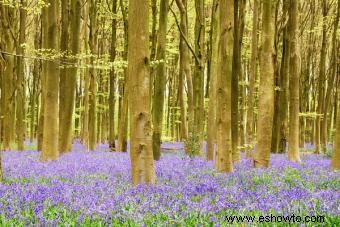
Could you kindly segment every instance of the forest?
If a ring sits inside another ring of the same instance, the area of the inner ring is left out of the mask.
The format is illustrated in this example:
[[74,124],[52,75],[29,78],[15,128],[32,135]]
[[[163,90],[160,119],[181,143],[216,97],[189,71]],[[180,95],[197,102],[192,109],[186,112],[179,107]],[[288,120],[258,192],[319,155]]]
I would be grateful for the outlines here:
[[340,226],[340,53],[339,0],[0,0],[0,226],[291,226]]

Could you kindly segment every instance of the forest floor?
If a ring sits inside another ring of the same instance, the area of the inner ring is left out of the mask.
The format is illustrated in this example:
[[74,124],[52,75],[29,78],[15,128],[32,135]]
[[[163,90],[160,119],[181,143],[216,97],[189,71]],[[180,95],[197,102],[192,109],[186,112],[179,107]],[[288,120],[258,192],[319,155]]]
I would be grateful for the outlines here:
[[[3,169],[5,181],[0,185],[0,226],[150,226],[224,226],[232,224],[230,217],[234,215],[253,216],[257,218],[261,215],[297,215],[304,216],[321,215],[325,217],[324,223],[295,223],[296,225],[315,226],[340,226],[340,173],[330,171],[330,160],[324,155],[302,154],[302,165],[288,162],[285,154],[275,154],[271,156],[271,167],[265,170],[252,168],[251,160],[242,159],[240,163],[234,165],[234,172],[227,174],[217,173],[213,167],[213,162],[208,162],[200,158],[191,158],[184,155],[182,144],[163,143],[164,153],[160,161],[155,162],[157,179],[157,185],[150,187],[142,186],[132,187],[130,181],[130,163],[129,154],[107,152],[107,145],[98,146],[98,151],[85,152],[80,144],[75,144],[73,151],[62,156],[59,161],[47,163],[39,163],[39,153],[35,151],[16,152],[18,151],[3,152]],[[257,223],[255,225],[273,226],[273,223]],[[276,226],[286,226],[287,222],[279,222]],[[251,225],[252,221],[248,220],[245,224]],[[233,223],[239,225],[235,218]]]

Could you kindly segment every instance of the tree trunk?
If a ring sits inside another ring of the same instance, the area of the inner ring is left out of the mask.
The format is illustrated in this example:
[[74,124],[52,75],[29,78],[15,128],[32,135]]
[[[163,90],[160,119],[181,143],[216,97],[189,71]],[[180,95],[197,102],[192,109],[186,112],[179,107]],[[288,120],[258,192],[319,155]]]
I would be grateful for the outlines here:
[[[39,85],[39,80],[41,80],[41,61],[36,59],[35,61],[34,59],[33,73],[32,90],[31,94],[30,107],[30,142],[32,143],[36,135],[39,116],[37,119],[37,115],[38,111],[36,111],[36,106],[38,110],[39,104],[38,106],[39,91],[38,93]],[[39,24],[39,18],[37,15],[34,20],[35,20],[36,34],[35,32],[34,39],[34,48],[36,49],[40,49],[41,47],[41,27]]]
[[[239,56],[238,60],[239,64],[239,73],[240,77],[239,90],[241,91],[239,97],[240,102],[239,105],[240,106],[239,111],[240,120],[239,129],[239,146],[243,147],[242,148],[242,151],[244,151],[245,141],[245,137],[246,115],[245,107],[246,99],[246,90],[245,86],[246,76],[245,70],[246,72],[246,67],[242,68],[242,46],[244,33],[245,23],[246,4],[246,0],[242,0],[240,1],[238,21],[239,31]],[[238,149],[237,151],[236,158],[240,157],[240,149]]]
[[97,71],[94,67],[94,60],[97,54],[98,35],[97,16],[97,1],[91,0],[90,3],[90,9],[89,13],[90,15],[89,44],[90,50],[92,55],[91,60],[91,66],[89,70],[89,75],[90,79],[89,88],[90,95],[89,96],[89,119],[88,123],[89,135],[89,150],[96,150],[96,134],[97,130],[96,119],[97,118],[96,113],[96,107],[97,109],[96,100],[96,87],[97,87],[96,83]]
[[[340,128],[340,111],[337,111],[336,127],[336,131],[335,135],[336,135],[334,146],[334,150],[332,159],[331,164],[331,168],[334,170],[340,170],[340,132],[339,134]],[[339,100],[338,96],[337,99],[338,100]],[[339,102],[338,105],[339,107]]]
[[[14,138],[13,139],[14,121],[13,117],[15,116],[14,101],[13,97],[14,91],[14,57],[9,55],[4,56],[6,62],[5,67],[3,78],[2,97],[3,107],[2,105],[3,113],[3,146],[4,150],[12,150],[13,146]],[[14,52],[14,38],[11,33],[15,19],[14,13],[14,9],[7,6],[1,6],[0,10],[1,10],[2,19],[0,23],[2,23],[2,28],[4,32],[3,36],[5,41],[4,45],[4,49],[8,52]]]
[[[121,104],[119,121],[118,134],[118,151],[125,152],[127,152],[127,136],[128,130],[127,132],[128,124],[128,99],[129,89],[128,91],[129,85],[129,79],[127,69],[124,69],[124,80],[122,92],[123,92],[122,104]],[[122,13],[123,17],[124,29],[124,49],[123,60],[127,61],[128,47],[128,25],[127,10],[124,5],[122,0],[120,0],[120,6]]]
[[[112,67],[110,72],[109,85],[109,138],[109,146],[111,151],[115,151],[116,150],[115,141],[115,90],[116,76],[114,67]],[[116,16],[117,12],[117,0],[113,0],[112,7],[112,13],[114,14],[114,18],[112,20],[111,27],[112,31],[111,36],[111,45],[110,56],[110,60],[113,64],[116,58],[116,47],[117,20]]]
[[160,4],[159,25],[158,36],[157,51],[156,60],[161,62],[157,64],[154,81],[154,94],[152,99],[153,105],[153,111],[152,115],[153,123],[153,133],[152,137],[153,141],[153,155],[155,160],[159,160],[161,155],[160,148],[161,144],[162,128],[163,119],[164,103],[164,93],[166,82],[166,45],[167,23],[167,19],[169,0],[161,0]]
[[[325,145],[326,144],[321,144],[321,136],[322,138],[321,132],[323,121],[322,123],[321,116],[320,116],[323,112],[324,104],[325,76],[326,78],[325,72],[326,74],[325,65],[326,57],[327,27],[326,21],[327,11],[327,4],[326,0],[323,0],[322,3],[323,18],[322,19],[322,41],[320,57],[319,73],[318,84],[318,99],[317,114],[318,114],[316,118],[316,128],[315,132],[316,142],[315,140],[316,146],[315,153],[320,153],[321,145],[323,150]],[[324,118],[327,116],[323,116]]]
[[129,29],[128,66],[129,83],[131,93],[129,93],[130,103],[130,115],[131,123],[130,127],[131,143],[130,155],[131,159],[132,177],[132,181],[133,185],[142,184],[155,184],[155,173],[152,150],[151,125],[150,109],[149,70],[150,59],[149,48],[149,0],[129,0],[129,13],[128,17]]
[[[183,36],[187,37],[188,33],[188,29],[187,6],[187,0],[177,0],[176,2],[178,7],[180,11],[180,27],[182,34],[180,37],[179,49],[180,53],[179,52],[180,57],[179,80],[179,86],[180,86],[178,91],[180,96],[181,120],[181,136],[183,140],[188,140],[188,133],[192,133],[193,108],[192,99],[193,101],[192,82],[190,68],[190,63],[189,52],[187,44],[186,44]],[[183,93],[185,78],[187,82],[188,92],[187,96],[188,100],[188,118],[189,122],[187,122],[187,113],[184,101]],[[170,84],[168,89],[171,89]]]
[[219,7],[219,0],[214,0],[212,5],[211,20],[210,42],[211,48],[210,47],[211,52],[210,75],[209,100],[208,120],[207,129],[207,143],[206,160],[213,160],[214,158],[216,134],[216,89],[217,85],[218,67],[218,45],[219,39],[218,41],[219,27],[219,17],[218,13]]
[[194,145],[199,151],[192,150],[194,153],[197,152],[196,156],[197,155],[201,156],[203,151],[204,127],[205,123],[204,110],[204,76],[205,54],[205,19],[204,4],[204,0],[195,0],[196,19],[195,24],[195,53],[198,58],[198,61],[195,61],[195,66],[193,82],[194,92],[194,126],[194,130],[192,136],[192,141]]
[[274,36],[273,29],[272,6],[272,0],[263,0],[262,30],[263,32],[262,44],[261,65],[260,85],[259,90],[259,112],[257,130],[257,136],[258,134],[256,151],[254,155],[254,167],[269,167],[270,155],[272,130],[273,124],[274,102],[274,81],[273,54],[273,46]]
[[[83,126],[82,135],[82,142],[85,146],[87,151],[89,150],[89,82],[90,78],[89,75],[89,71],[86,67],[86,69],[84,69],[84,93],[83,104],[84,108],[82,122]],[[84,30],[83,34],[84,44],[84,50],[87,54],[88,52],[88,41],[89,37],[88,32],[89,29],[87,23],[88,25],[88,20],[89,4],[86,4],[84,8],[83,7],[84,21]],[[88,60],[84,60],[86,61],[84,62],[88,64]]]
[[289,73],[290,51],[290,33],[289,35],[290,20],[288,20],[289,5],[289,1],[285,1],[283,5],[283,17],[286,22],[283,29],[282,60],[281,59],[280,83],[279,108],[279,112],[278,114],[280,131],[279,132],[279,142],[278,149],[279,153],[284,153],[286,149],[287,140],[288,132],[288,107],[289,99],[288,101],[289,78]]
[[255,81],[257,72],[257,67],[258,45],[258,27],[259,9],[260,5],[258,1],[259,0],[254,0],[253,7],[253,15],[252,22],[253,28],[252,32],[251,55],[251,62],[249,80],[248,99],[247,122],[247,137],[246,141],[248,145],[246,152],[246,157],[248,158],[252,157],[252,151],[254,147],[254,94]]
[[238,89],[240,69],[240,47],[239,18],[239,0],[234,0],[234,33],[233,56],[232,66],[231,95],[231,124],[232,146],[232,156],[233,162],[239,162],[240,158],[240,153],[238,149],[239,141],[239,105],[238,101],[239,97],[239,93]]
[[[72,102],[74,97],[69,95],[68,91],[70,90],[70,79],[71,75],[69,75],[69,67],[62,67],[60,70],[60,81],[59,100],[60,104],[59,113],[59,149],[60,153],[64,153],[68,152],[67,147],[67,143],[70,139],[67,137],[71,137],[71,132],[70,130],[72,126],[72,121],[69,120],[69,113],[71,109],[69,107],[69,103]],[[70,10],[69,6],[70,2],[69,0],[61,0],[61,29],[60,46],[60,50],[62,55],[61,59],[65,62],[69,61],[68,60],[69,38],[69,30]],[[72,112],[71,115],[72,118]]]
[[[59,114],[60,120],[60,125],[59,140],[60,152],[63,153],[70,151],[72,142],[72,133],[73,117],[75,98],[77,75],[77,68],[74,64],[78,63],[74,56],[78,54],[79,50],[80,23],[81,11],[81,0],[71,0],[71,8],[67,7],[68,2],[64,0],[62,6],[62,28],[61,48],[65,48],[64,51],[68,51],[72,56],[69,61],[66,57],[66,60],[72,64],[69,68],[61,70],[60,77],[61,75],[60,84],[60,110]],[[69,19],[71,21],[70,28],[70,32],[68,32],[68,23]]]
[[[46,82],[45,87],[46,91],[44,99],[44,113],[43,134],[43,138],[41,155],[40,157],[42,161],[57,160],[59,157],[58,143],[59,123],[59,107],[58,103],[59,81],[59,64],[55,61],[46,61]],[[57,2],[53,0],[48,0],[49,7],[43,11],[44,16],[43,17],[46,21],[46,26],[44,26],[44,38],[45,40],[43,48],[50,49],[58,51],[58,23],[57,25],[58,17],[58,7]]]
[[[334,28],[332,36],[332,41],[331,62],[331,74],[328,81],[328,84],[325,97],[324,106],[323,110],[324,122],[322,125],[323,141],[324,146],[327,146],[328,139],[328,114],[331,104],[332,95],[334,87],[334,83],[336,83],[337,67],[338,67],[337,60],[336,61],[338,54],[337,43],[337,39],[336,39],[339,20],[340,1],[338,1],[337,10],[337,14],[335,18],[334,24]],[[331,118],[331,114],[329,115],[330,117],[329,118]]]
[[[17,65],[17,76],[16,80],[17,88],[17,95],[16,99],[17,105],[16,113],[17,117],[16,129],[18,149],[20,151],[24,151],[24,144],[26,127],[25,126],[25,90],[24,67],[24,58],[19,56],[16,63]],[[26,42],[25,27],[26,29],[26,10],[20,7],[20,20],[19,24],[20,29],[19,36],[19,42],[17,47],[19,55],[24,55],[24,48],[20,46]],[[21,0],[22,7],[26,7],[26,1]]]
[[216,114],[217,136],[215,168],[221,172],[230,172],[233,170],[232,161],[232,152],[231,129],[231,91],[232,69],[232,59],[234,39],[234,25],[233,14],[234,16],[233,0],[227,0],[225,1],[221,1],[220,6],[220,43],[219,50],[220,48],[219,65],[220,69],[217,82],[217,110]]
[[299,42],[299,12],[298,8],[299,0],[290,0],[290,12],[289,16],[291,21],[290,25],[290,49],[290,68],[289,91],[290,95],[289,110],[289,135],[288,142],[289,146],[288,153],[288,160],[295,162],[301,162],[299,151],[299,83],[299,79],[301,71],[301,66],[300,62],[301,60]]

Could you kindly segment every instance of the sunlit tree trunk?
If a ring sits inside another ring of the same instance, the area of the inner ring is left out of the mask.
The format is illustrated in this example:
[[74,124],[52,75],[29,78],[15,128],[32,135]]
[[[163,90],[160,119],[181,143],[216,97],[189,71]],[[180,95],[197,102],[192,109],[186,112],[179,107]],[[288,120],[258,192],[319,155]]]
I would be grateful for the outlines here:
[[[72,126],[72,121],[68,119],[70,117],[69,113],[71,109],[69,107],[69,103],[73,101],[74,97],[70,95],[68,91],[71,85],[70,82],[71,75],[69,75],[69,70],[68,66],[60,67],[60,81],[59,100],[60,104],[59,113],[59,149],[60,153],[67,153],[67,142],[69,139],[67,138],[71,136],[71,132],[70,130]],[[69,6],[70,0],[61,0],[61,29],[60,34],[61,32],[60,43],[60,50],[62,55],[61,59],[65,62],[69,61],[68,60],[69,37],[70,33],[69,30],[70,10]],[[71,115],[72,118],[72,112]]]
[[192,137],[192,141],[198,149],[198,155],[202,156],[202,145],[204,137],[204,128],[205,122],[204,111],[204,83],[205,49],[205,15],[204,0],[195,0],[196,19],[195,24],[195,53],[198,59],[195,63],[194,78],[193,77],[194,97],[194,129]]
[[[16,114],[17,115],[16,130],[18,148],[19,152],[24,150],[24,144],[26,127],[25,126],[25,89],[24,66],[24,58],[20,56],[16,60],[17,70],[17,79],[16,77],[17,93],[16,101],[17,105]],[[26,9],[20,8],[19,31],[19,42],[17,48],[19,55],[24,55],[24,49],[21,45],[26,42],[25,27],[26,29]],[[22,7],[26,7],[26,0],[21,0]]]
[[[63,51],[68,51],[68,54],[72,55],[71,59],[66,61],[72,64],[69,68],[61,70],[60,89],[60,121],[59,144],[61,153],[66,153],[71,149],[72,137],[73,114],[74,110],[75,98],[77,75],[77,67],[73,64],[76,64],[75,55],[77,55],[79,51],[80,22],[81,10],[81,0],[71,0],[71,9],[67,6],[63,6],[63,4],[67,5],[69,3],[67,1],[63,2],[62,7],[62,28],[62,36],[61,47],[66,49]],[[68,22],[70,20],[70,27],[69,29]],[[70,32],[67,31],[70,29]]]
[[290,51],[290,39],[289,28],[290,20],[288,20],[289,5],[289,1],[285,1],[283,5],[283,17],[286,22],[283,28],[283,33],[282,56],[280,74],[280,83],[279,108],[280,106],[278,115],[280,127],[279,134],[279,139],[278,149],[279,153],[284,153],[286,149],[286,145],[288,138],[288,107],[289,99],[288,101],[289,78],[289,73]]
[[240,35],[239,30],[239,0],[234,0],[234,39],[233,52],[232,71],[231,90],[232,88],[231,95],[231,125],[232,145],[232,158],[234,162],[238,162],[240,159],[240,154],[238,149],[239,141],[239,105],[238,100],[239,96],[238,83],[239,85],[240,63],[240,44],[239,39]]
[[130,91],[129,95],[130,101],[130,109],[131,123],[130,127],[131,143],[130,155],[131,159],[132,177],[132,182],[134,185],[139,184],[155,184],[155,173],[152,149],[151,126],[150,106],[149,73],[150,56],[149,51],[149,0],[129,0],[129,16],[128,14],[129,32],[128,61],[128,70]]
[[233,48],[234,38],[233,0],[222,0],[220,3],[220,8],[219,12],[220,16],[220,25],[219,68],[220,66],[217,82],[217,101],[216,124],[217,125],[216,154],[215,168],[221,172],[230,172],[233,170],[232,161],[232,152],[231,129],[231,89]]
[[[13,135],[13,131],[15,126],[14,121],[15,114],[13,94],[14,90],[14,56],[8,55],[4,55],[5,64],[5,68],[3,77],[2,98],[3,106],[2,104],[3,114],[3,146],[4,150],[11,150],[13,145],[14,140]],[[0,7],[2,19],[1,20],[3,32],[4,44],[4,49],[8,52],[13,53],[15,47],[14,42],[14,38],[11,33],[15,19],[14,9],[7,6],[1,5]]]
[[207,145],[206,160],[213,160],[214,156],[214,148],[216,140],[216,108],[217,110],[216,103],[216,89],[217,85],[218,67],[219,69],[218,62],[218,45],[219,39],[218,41],[219,29],[219,16],[218,12],[219,4],[219,0],[214,0],[212,5],[211,20],[210,42],[211,48],[211,55],[210,76],[209,99],[209,104],[207,130]]
[[254,0],[253,6],[253,11],[252,24],[253,28],[252,32],[251,55],[251,60],[249,80],[248,97],[247,95],[248,100],[247,119],[247,127],[246,132],[247,137],[246,141],[248,146],[246,150],[246,157],[249,158],[252,156],[252,150],[254,146],[254,98],[255,94],[254,93],[255,81],[257,73],[257,67],[258,45],[258,27],[259,9],[260,5],[258,0]]
[[89,94],[90,92],[89,99],[89,119],[88,123],[89,135],[89,150],[96,150],[96,134],[97,130],[96,119],[97,121],[96,110],[97,107],[96,102],[96,94],[97,86],[96,81],[97,75],[97,71],[94,67],[95,63],[95,59],[97,56],[98,46],[98,42],[97,35],[98,37],[97,14],[97,6],[98,2],[91,0],[89,4],[90,4],[89,16],[90,20],[89,39],[89,45],[92,56],[91,57],[91,66],[89,70]]
[[167,19],[169,0],[161,0],[160,5],[159,24],[157,49],[156,60],[160,61],[157,66],[156,69],[154,81],[154,94],[152,99],[153,105],[153,111],[152,115],[153,123],[153,133],[152,137],[153,143],[153,154],[155,160],[159,160],[161,155],[160,148],[161,142],[163,117],[164,105],[164,94],[166,83],[166,45],[167,23]]
[[[333,155],[331,163],[331,168],[334,170],[340,170],[340,132],[339,134],[340,128],[340,112],[338,108],[337,115],[336,124],[335,143]],[[337,100],[339,100],[339,97],[337,97]],[[338,102],[338,106],[339,108],[339,104]]]
[[[57,160],[59,157],[58,143],[59,123],[59,104],[58,100],[59,84],[59,64],[55,61],[46,61],[46,81],[45,88],[46,90],[44,100],[45,98],[44,112],[43,135],[42,149],[40,158],[42,161]],[[49,6],[46,10],[43,10],[43,14],[45,14],[42,19],[46,19],[46,26],[44,26],[45,31],[44,32],[45,37],[42,38],[45,40],[43,48],[50,49],[58,51],[58,23],[57,25],[58,17],[58,9],[57,2],[53,0],[48,0]]]
[[[117,150],[123,152],[127,152],[127,148],[128,118],[128,104],[129,84],[129,80],[128,76],[127,69],[124,69],[124,79],[122,91],[122,96],[123,96],[119,115],[118,134],[118,145]],[[120,0],[120,6],[122,13],[123,17],[124,29],[124,47],[123,60],[127,61],[128,45],[128,26],[127,9],[124,5],[122,0]]]
[[[89,71],[86,67],[86,69],[84,69],[84,93],[83,104],[84,108],[82,122],[83,125],[82,130],[82,142],[85,146],[87,151],[88,149],[89,151],[89,86],[90,82]],[[88,53],[88,41],[89,37],[88,32],[88,20],[89,4],[86,4],[84,8],[83,9],[83,14],[84,20],[83,25],[84,29],[83,36],[84,44],[83,42],[85,52]],[[86,61],[84,62],[88,64],[88,60],[84,60]]]
[[318,87],[318,97],[317,114],[318,114],[316,118],[315,142],[316,144],[315,153],[320,153],[321,145],[323,150],[325,145],[326,144],[321,144],[322,140],[321,141],[322,134],[321,136],[322,125],[323,123],[320,116],[323,112],[324,105],[325,87],[325,81],[326,65],[325,67],[326,61],[326,56],[327,52],[326,48],[327,36],[327,24],[326,20],[327,12],[327,4],[326,0],[322,0],[322,13],[323,11],[322,18],[322,39],[319,68]]
[[[239,30],[239,47],[240,45],[239,54],[239,59],[238,57],[239,67],[240,83],[238,84],[240,92],[239,98],[240,102],[239,107],[240,105],[239,112],[240,119],[239,130],[239,144],[242,148],[242,151],[244,151],[245,141],[245,137],[246,117],[246,113],[245,109],[246,105],[246,90],[245,86],[246,78],[246,69],[245,64],[243,64],[242,58],[243,54],[242,51],[244,32],[245,27],[246,5],[247,0],[242,0],[240,1],[239,10],[238,22]],[[236,154],[236,158],[240,158],[240,149],[238,149]],[[244,65],[244,68],[241,66]]]
[[[115,93],[116,73],[114,67],[112,67],[110,71],[109,86],[109,146],[111,151],[115,151],[116,150],[115,139]],[[110,60],[112,62],[114,62],[116,58],[116,54],[117,24],[117,17],[116,19],[117,11],[117,0],[113,0],[112,5],[112,13],[114,14],[114,18],[112,19],[111,26],[112,31],[111,32],[111,41]]]
[[290,32],[290,49],[290,66],[289,89],[290,96],[289,109],[289,135],[288,142],[289,146],[288,153],[288,160],[296,162],[301,162],[300,158],[299,149],[299,83],[299,79],[301,71],[301,60],[299,42],[299,12],[298,8],[299,0],[290,0],[290,5],[289,16],[291,21]]
[[[38,104],[39,99],[38,101],[39,95],[38,97],[39,82],[41,79],[41,61],[37,59],[35,61],[34,59],[33,73],[32,86],[31,90],[30,103],[30,142],[32,143],[35,137],[36,137],[38,121],[39,117],[37,119],[37,113],[36,108],[38,109],[39,105]],[[40,49],[41,47],[41,27],[39,24],[39,16],[35,16],[34,20],[36,31],[34,35],[34,48],[36,49]]]
[[[192,133],[193,107],[192,79],[191,79],[189,51],[187,44],[185,42],[184,37],[187,37],[188,33],[188,29],[187,6],[187,0],[176,0],[176,2],[180,12],[180,27],[182,35],[180,35],[179,52],[180,60],[179,58],[180,63],[179,70],[179,86],[180,86],[178,91],[180,96],[181,120],[181,136],[184,141],[188,138],[188,133]],[[187,94],[188,102],[187,100],[188,106],[188,113],[186,107],[184,100],[184,96],[183,92],[185,80],[186,80],[188,89]],[[187,123],[187,115],[189,121]],[[169,87],[170,90],[170,84]]]
[[331,61],[330,72],[331,72],[328,80],[328,84],[325,97],[323,113],[324,119],[324,123],[322,124],[323,142],[323,143],[326,147],[328,140],[328,129],[330,129],[329,124],[331,121],[331,117],[332,115],[329,110],[330,110],[332,95],[334,88],[334,83],[336,86],[337,72],[337,68],[340,66],[337,63],[338,50],[337,43],[337,32],[339,21],[340,0],[339,2],[338,0],[337,9],[337,13],[334,20],[334,27],[333,31],[332,38]]
[[273,48],[274,36],[273,29],[272,6],[272,0],[263,0],[262,30],[263,34],[262,39],[261,68],[259,93],[259,112],[257,128],[257,144],[256,151],[254,155],[254,167],[269,167],[270,156],[271,142],[272,130],[273,122],[274,100],[274,82],[273,53]]

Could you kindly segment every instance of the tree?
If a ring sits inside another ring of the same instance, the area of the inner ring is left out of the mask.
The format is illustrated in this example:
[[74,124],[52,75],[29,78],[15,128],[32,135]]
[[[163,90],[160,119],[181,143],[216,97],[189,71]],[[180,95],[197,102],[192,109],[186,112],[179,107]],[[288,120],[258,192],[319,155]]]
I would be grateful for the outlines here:
[[326,145],[328,141],[328,131],[329,125],[327,124],[331,121],[328,121],[328,116],[331,104],[331,100],[333,91],[335,86],[334,87],[334,83],[336,83],[336,78],[338,65],[336,62],[338,52],[337,43],[337,32],[339,21],[339,19],[340,1],[338,1],[335,18],[334,21],[334,27],[332,37],[332,47],[330,59],[331,64],[330,69],[331,72],[329,77],[328,78],[328,85],[326,91],[324,103],[323,114],[324,118],[323,119],[324,123],[322,125],[322,129],[319,129],[322,131],[323,137],[323,144]]
[[290,5],[289,16],[291,21],[290,32],[291,51],[290,52],[290,69],[289,90],[290,94],[289,118],[289,135],[288,142],[289,146],[288,153],[288,160],[296,162],[301,162],[299,152],[299,79],[301,71],[300,55],[299,44],[299,31],[298,27],[299,23],[299,13],[298,8],[299,0],[291,0]]
[[[194,111],[193,104],[193,89],[191,73],[190,69],[190,65],[189,48],[186,42],[188,35],[188,27],[187,4],[187,0],[176,0],[176,3],[179,9],[180,13],[180,23],[178,27],[180,31],[179,52],[179,59],[180,63],[179,70],[179,88],[178,90],[180,98],[181,118],[181,137],[185,142],[188,138],[188,134],[192,134],[193,128],[193,114],[194,116],[193,109]],[[184,82],[186,78],[187,83],[188,115],[187,113],[183,95]],[[188,123],[187,120],[187,115],[188,117]]]
[[[335,108],[337,104],[338,106],[337,111],[335,111],[336,119],[336,127],[334,148],[332,160],[331,164],[331,168],[335,170],[340,170],[340,119],[340,115],[339,106],[340,108],[339,99],[339,94],[335,93],[335,98],[334,96],[335,102]],[[333,44],[332,53],[333,61],[335,61],[336,61],[337,58],[336,58],[338,51],[337,45],[339,45],[339,43],[336,38],[336,32],[338,29],[339,18],[340,10],[340,1],[338,1],[337,9],[337,13],[334,24],[334,28],[332,40],[332,46]],[[336,62],[334,62],[333,69],[333,76],[335,76],[337,72],[339,76],[339,66],[337,67],[335,63]]]
[[[20,56],[16,60],[17,76],[16,80],[17,86],[17,101],[16,99],[17,107],[17,119],[16,130],[17,138],[18,150],[22,151],[24,150],[25,130],[25,91],[24,68],[24,58]],[[17,47],[19,56],[24,54],[24,49],[21,45],[26,42],[26,36],[25,32],[26,24],[26,19],[27,11],[22,7],[26,7],[26,0],[21,0],[20,16],[19,23],[19,42]]]
[[[117,150],[123,152],[127,152],[127,144],[128,122],[128,96],[129,92],[128,90],[129,86],[129,81],[127,69],[124,69],[124,79],[120,84],[120,92],[122,97],[120,102],[121,104],[119,109],[119,113],[118,136],[118,145]],[[123,19],[124,31],[124,47],[123,60],[127,61],[128,55],[128,22],[127,9],[124,5],[122,0],[120,0],[120,6],[122,14]]]
[[232,71],[231,90],[232,88],[231,95],[231,120],[232,128],[231,132],[232,136],[232,157],[234,162],[238,162],[240,159],[240,154],[238,149],[239,141],[239,102],[238,104],[239,94],[238,88],[239,80],[239,75],[241,71],[240,64],[240,53],[241,55],[240,46],[240,36],[239,29],[240,31],[239,24],[239,1],[235,0],[234,3],[234,39],[233,52]]
[[[72,117],[72,108],[69,104],[74,101],[74,95],[71,95],[69,91],[72,89],[71,86],[75,86],[73,82],[73,75],[69,75],[69,66],[62,66],[60,70],[59,98],[60,102],[59,115],[59,150],[62,154],[68,152],[71,145],[68,145],[68,140],[69,142],[71,137]],[[70,34],[69,30],[70,9],[69,5],[71,0],[61,0],[61,12],[60,49],[62,56],[63,61],[67,62],[68,58],[67,58],[69,46],[69,40]]]
[[0,148],[0,184],[3,180],[3,176],[2,165],[2,151]]
[[272,58],[273,56],[273,45],[274,37],[273,30],[272,7],[272,0],[263,0],[262,30],[263,34],[262,41],[261,68],[259,92],[259,112],[257,128],[257,144],[256,151],[254,155],[254,167],[269,167],[270,152],[271,146],[271,140],[273,123],[274,105],[274,71]]
[[[72,138],[72,131],[73,117],[75,98],[77,75],[77,68],[75,64],[77,63],[76,56],[78,54],[79,50],[80,23],[81,7],[81,0],[71,0],[71,7],[69,7],[69,1],[63,0],[62,3],[62,15],[61,38],[61,42],[60,46],[62,51],[64,51],[72,57],[66,56],[64,59],[71,64],[68,67],[60,70],[60,107],[59,116],[60,120],[59,141],[60,152],[63,153],[69,152],[71,148]],[[69,19],[71,23],[69,27]]]
[[288,98],[289,80],[290,44],[290,36],[289,31],[290,27],[291,19],[288,20],[289,6],[289,1],[285,1],[283,4],[283,18],[285,22],[283,29],[282,51],[282,55],[280,73],[280,90],[279,101],[278,124],[279,130],[278,149],[277,149],[279,153],[284,153],[286,149],[287,138],[288,134],[287,130],[288,128],[288,108],[289,100]]
[[219,0],[214,0],[212,4],[211,22],[210,41],[210,56],[211,54],[210,61],[210,77],[209,100],[208,120],[207,127],[207,145],[206,160],[213,160],[214,156],[214,149],[216,137],[216,90],[217,83],[218,67],[218,45],[219,39],[218,41],[219,27],[219,17],[218,13],[219,5]]
[[91,0],[90,3],[90,7],[89,16],[90,20],[89,35],[89,45],[92,56],[91,57],[91,66],[89,70],[90,83],[89,84],[89,90],[90,94],[89,99],[89,119],[88,123],[89,135],[88,140],[89,138],[89,150],[96,150],[96,134],[97,130],[96,123],[96,96],[96,83],[97,73],[94,67],[95,61],[95,57],[97,57],[98,47],[98,41],[97,37],[98,37],[97,14],[97,6],[98,2]]
[[160,5],[159,23],[158,38],[156,57],[156,61],[158,61],[158,64],[156,68],[156,72],[154,80],[154,93],[152,101],[153,103],[153,111],[152,115],[153,123],[153,136],[152,134],[153,147],[152,145],[153,151],[154,159],[159,160],[161,155],[160,150],[162,130],[163,115],[164,105],[164,94],[166,82],[166,45],[167,23],[167,19],[169,0],[161,0]]
[[320,147],[325,148],[325,144],[321,144],[322,140],[322,135],[321,131],[323,122],[322,123],[321,116],[324,107],[325,85],[325,74],[326,68],[325,64],[326,60],[326,56],[327,28],[326,20],[327,12],[327,4],[326,0],[323,0],[322,3],[322,39],[319,68],[318,89],[318,97],[317,114],[316,123],[315,140],[316,146],[315,151],[316,153],[320,153]]
[[[15,125],[14,126],[15,120],[14,121],[15,113],[15,103],[13,98],[14,88],[14,56],[10,55],[4,55],[5,65],[1,95],[2,95],[2,100],[3,118],[2,122],[3,126],[2,134],[3,140],[3,146],[4,150],[11,150],[13,145],[14,139],[13,137]],[[13,30],[14,21],[16,21],[15,15],[14,8],[7,6],[1,4],[0,8],[1,22],[1,28],[4,32],[2,33],[4,44],[4,50],[10,53],[14,52],[15,46],[15,39],[14,35]]]
[[254,148],[253,143],[254,137],[253,139],[254,129],[254,91],[255,83],[257,72],[257,66],[258,44],[258,17],[259,5],[258,0],[254,0],[253,9],[252,25],[253,27],[252,32],[251,55],[251,62],[249,79],[248,98],[247,122],[246,131],[247,137],[246,141],[248,145],[248,147],[246,151],[246,157],[250,158],[252,155],[251,150]]
[[204,118],[204,82],[205,48],[205,15],[204,0],[195,0],[195,9],[196,13],[195,28],[195,55],[197,56],[197,60],[195,62],[195,66],[193,82],[194,91],[193,95],[194,109],[194,128],[191,140],[192,140],[195,145],[194,146],[198,148],[198,155],[202,155],[204,132],[205,119]]
[[217,103],[216,122],[217,128],[216,151],[216,155],[215,168],[221,172],[230,172],[233,170],[232,161],[232,152],[231,129],[231,90],[232,68],[232,58],[234,37],[233,0],[222,0],[220,3],[220,8],[219,12],[220,16],[220,30],[219,61],[219,68],[217,87]]
[[[113,66],[110,72],[109,87],[109,144],[111,151],[115,151],[116,147],[115,146],[115,91],[116,75],[115,71]],[[113,17],[111,25],[112,32],[111,35],[111,43],[110,58],[111,62],[114,62],[116,58],[116,54],[117,24],[117,0],[112,1],[112,9]]]
[[[58,143],[59,119],[58,113],[59,113],[58,95],[59,89],[59,72],[58,63],[55,59],[51,59],[53,60],[46,61],[46,74],[45,76],[46,78],[44,102],[44,113],[43,134],[42,149],[40,157],[42,161],[57,160],[59,156]],[[47,25],[43,27],[44,40],[44,44],[43,48],[50,49],[58,52],[58,23],[57,25],[58,17],[58,2],[52,0],[48,0],[49,6],[42,12],[45,25]]]
[[[340,170],[340,132],[339,134],[340,128],[340,112],[338,109],[337,113],[336,122],[336,135],[334,147],[333,155],[331,163],[331,168],[334,170]],[[339,107],[339,104],[338,105]]]
[[129,13],[128,18],[129,28],[128,65],[129,87],[131,92],[129,93],[130,103],[130,115],[131,123],[130,127],[131,145],[130,153],[132,173],[132,182],[134,185],[139,184],[155,184],[155,172],[153,159],[151,133],[150,99],[149,66],[150,62],[149,43],[149,0],[129,0]]

